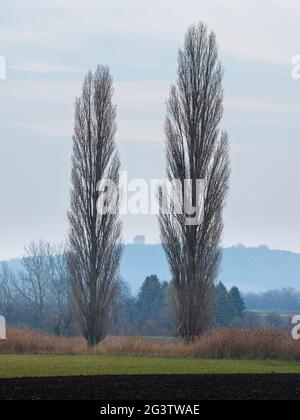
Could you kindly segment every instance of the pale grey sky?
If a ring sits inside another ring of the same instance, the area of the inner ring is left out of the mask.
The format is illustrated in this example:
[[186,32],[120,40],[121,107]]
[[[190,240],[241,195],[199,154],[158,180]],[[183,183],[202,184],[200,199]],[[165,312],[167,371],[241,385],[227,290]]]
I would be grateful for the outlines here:
[[[225,114],[222,126],[229,131],[232,148],[232,183],[225,218],[224,245],[241,242],[247,245],[267,244],[272,247],[300,251],[300,202],[298,185],[300,161],[300,147],[299,138],[300,82],[291,79],[292,57],[300,54],[299,32],[300,4],[298,0],[267,0],[255,3],[251,0],[154,0],[147,2],[135,0],[1,0],[0,31],[0,55],[5,56],[7,64],[7,80],[0,80],[0,260],[20,256],[25,245],[32,240],[42,238],[52,241],[62,241],[66,232],[66,212],[68,205],[71,142],[74,98],[80,94],[80,88],[85,72],[99,63],[109,64],[115,80],[115,101],[118,106],[118,142],[122,154],[123,168],[129,170],[131,176],[150,178],[164,175],[163,126],[166,99],[170,85],[176,77],[177,48],[182,45],[184,33],[189,24],[202,20],[217,33],[221,57],[226,71],[224,80],[225,94]],[[154,217],[125,217],[124,222],[124,239],[129,242],[135,234],[145,234],[150,242],[159,242],[157,223]]]

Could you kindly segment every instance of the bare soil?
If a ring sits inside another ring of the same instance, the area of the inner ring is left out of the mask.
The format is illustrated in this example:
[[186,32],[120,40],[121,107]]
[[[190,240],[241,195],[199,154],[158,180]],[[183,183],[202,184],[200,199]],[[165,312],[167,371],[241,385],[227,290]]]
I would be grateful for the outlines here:
[[0,380],[0,400],[106,400],[110,401],[117,400],[161,401],[172,400],[198,401],[205,400],[300,400],[300,375],[160,375],[158,376],[112,376],[90,377],[31,378],[21,379],[8,379]]

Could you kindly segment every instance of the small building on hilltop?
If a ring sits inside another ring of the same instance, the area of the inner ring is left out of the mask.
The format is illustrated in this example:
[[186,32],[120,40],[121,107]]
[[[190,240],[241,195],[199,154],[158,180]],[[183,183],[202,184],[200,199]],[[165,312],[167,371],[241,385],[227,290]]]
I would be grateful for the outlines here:
[[141,235],[138,235],[134,237],[133,244],[136,245],[145,245],[146,241],[146,240],[145,236]]

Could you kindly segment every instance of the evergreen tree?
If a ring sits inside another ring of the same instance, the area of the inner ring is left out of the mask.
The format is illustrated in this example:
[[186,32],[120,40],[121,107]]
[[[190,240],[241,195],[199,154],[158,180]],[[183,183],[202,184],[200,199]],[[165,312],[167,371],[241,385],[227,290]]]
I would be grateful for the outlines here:
[[138,331],[145,335],[168,335],[172,329],[172,319],[169,286],[168,282],[161,283],[156,275],[152,275],[146,278],[142,286],[136,302],[135,309],[136,319],[135,323]]
[[239,289],[236,287],[234,287],[230,290],[229,295],[230,297],[233,305],[234,313],[234,317],[232,320],[232,324],[237,325],[237,324],[241,324],[244,320],[245,316],[245,304],[244,300],[241,295]]
[[217,326],[224,327],[229,326],[234,316],[234,309],[232,300],[226,288],[223,283],[219,283],[216,288],[215,293],[215,319]]
[[156,321],[157,315],[161,308],[161,284],[157,276],[151,275],[145,279],[138,296],[136,304],[136,324],[139,330],[146,334],[150,333],[155,330],[157,325]]
[[175,320],[173,314],[172,306],[171,291],[171,285],[167,282],[163,282],[161,286],[161,309],[159,313],[159,326],[162,332],[171,335],[176,335],[175,328]]

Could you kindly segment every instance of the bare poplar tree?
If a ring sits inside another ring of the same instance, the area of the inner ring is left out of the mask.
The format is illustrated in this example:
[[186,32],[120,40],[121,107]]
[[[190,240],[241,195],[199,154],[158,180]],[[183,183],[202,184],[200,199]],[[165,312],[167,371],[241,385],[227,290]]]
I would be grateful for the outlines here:
[[[75,120],[73,140],[71,210],[69,214],[70,230],[70,245],[69,266],[72,288],[77,308],[77,312],[83,334],[89,346],[95,346],[106,336],[113,307],[119,284],[119,265],[122,249],[120,241],[121,233],[121,227],[118,216],[119,211],[119,198],[113,197],[114,193],[102,184],[105,180],[109,180],[118,186],[119,180],[120,160],[115,144],[116,122],[116,108],[112,105],[113,83],[109,68],[100,65],[95,73],[89,72],[83,84],[81,97],[76,100],[75,109]],[[114,211],[99,211],[99,202],[102,194],[106,195],[106,202],[114,201]]]
[[[208,32],[204,23],[189,28],[185,40],[184,48],[179,50],[178,79],[176,85],[172,86],[167,105],[167,115],[165,128],[166,138],[167,170],[169,180],[179,180],[183,196],[189,196],[194,205],[201,202],[196,186],[196,180],[204,180],[203,195],[204,203],[202,219],[191,225],[187,222],[191,214],[187,214],[186,207],[182,204],[182,212],[178,212],[178,207],[172,202],[169,214],[161,212],[160,216],[161,238],[169,263],[173,279],[174,305],[179,334],[186,340],[193,340],[209,327],[212,313],[213,286],[218,270],[221,253],[220,244],[223,228],[222,214],[229,181],[229,150],[227,134],[220,131],[220,124],[223,113],[223,91],[222,86],[223,70],[219,60],[215,34]],[[191,180],[191,193],[186,195],[185,180]]]

